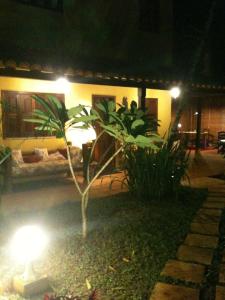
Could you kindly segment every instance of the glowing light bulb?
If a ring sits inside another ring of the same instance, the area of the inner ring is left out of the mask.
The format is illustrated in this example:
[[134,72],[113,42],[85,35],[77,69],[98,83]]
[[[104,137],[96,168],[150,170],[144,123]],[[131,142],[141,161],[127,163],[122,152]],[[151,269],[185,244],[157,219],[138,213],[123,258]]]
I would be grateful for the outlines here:
[[172,89],[171,87],[170,93],[171,97],[175,99],[179,97],[181,93],[181,91],[179,87],[173,87]]

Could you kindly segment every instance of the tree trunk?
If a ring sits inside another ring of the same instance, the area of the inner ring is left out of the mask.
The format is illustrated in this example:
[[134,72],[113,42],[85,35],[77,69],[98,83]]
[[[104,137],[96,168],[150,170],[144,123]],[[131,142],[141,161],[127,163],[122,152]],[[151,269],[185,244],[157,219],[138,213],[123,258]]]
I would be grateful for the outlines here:
[[82,195],[81,204],[82,220],[82,235],[83,239],[86,239],[87,237],[87,207],[86,203],[88,199],[88,194],[84,194]]

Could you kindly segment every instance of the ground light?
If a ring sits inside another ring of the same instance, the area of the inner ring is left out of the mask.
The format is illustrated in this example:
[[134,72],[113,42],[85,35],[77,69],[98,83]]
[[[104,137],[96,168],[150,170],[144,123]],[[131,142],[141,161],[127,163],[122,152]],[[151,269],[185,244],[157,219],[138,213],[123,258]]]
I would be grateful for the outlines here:
[[176,99],[180,96],[181,92],[180,88],[178,87],[174,87],[170,89],[170,94],[172,98]]
[[44,250],[47,244],[48,240],[47,236],[42,228],[36,225],[28,225],[24,226],[17,230],[13,237],[11,244],[11,253],[13,257],[18,263],[23,264],[25,268],[24,273],[20,275],[13,278],[13,285],[14,289],[25,297],[40,293],[45,291],[48,287],[48,279],[46,275],[41,277],[36,274],[33,269],[33,261],[40,257]]

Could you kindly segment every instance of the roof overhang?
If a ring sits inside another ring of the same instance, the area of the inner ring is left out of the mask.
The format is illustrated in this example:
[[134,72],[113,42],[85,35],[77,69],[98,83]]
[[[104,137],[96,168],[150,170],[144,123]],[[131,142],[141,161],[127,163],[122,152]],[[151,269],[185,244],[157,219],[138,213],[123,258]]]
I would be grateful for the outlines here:
[[159,79],[147,77],[126,75],[122,74],[110,73],[104,73],[91,71],[85,70],[87,71],[70,68],[64,69],[59,68],[55,68],[51,66],[42,66],[38,64],[30,64],[26,62],[17,64],[14,60],[0,61],[0,76],[23,78],[46,80],[54,81],[60,77],[66,77],[70,82],[88,84],[93,84],[115,86],[132,87],[167,90],[174,86],[184,86],[189,89],[195,94],[216,93],[225,94],[225,85],[211,84],[197,83],[185,82],[177,80],[169,80]]

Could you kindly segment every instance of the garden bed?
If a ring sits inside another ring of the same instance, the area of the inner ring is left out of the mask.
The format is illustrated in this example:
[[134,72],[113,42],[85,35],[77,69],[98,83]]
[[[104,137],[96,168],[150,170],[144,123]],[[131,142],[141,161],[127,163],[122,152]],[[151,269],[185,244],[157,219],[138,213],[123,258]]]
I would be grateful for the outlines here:
[[52,287],[57,294],[64,294],[71,293],[82,296],[82,300],[89,294],[88,288],[99,290],[103,299],[148,299],[155,282],[159,279],[159,274],[167,260],[174,257],[178,246],[183,240],[189,228],[190,223],[196,211],[200,206],[206,194],[204,190],[196,190],[184,189],[178,200],[168,199],[158,202],[141,202],[134,199],[128,194],[121,194],[110,198],[91,200],[89,208],[89,237],[84,243],[79,235],[81,219],[79,203],[66,204],[49,210],[12,216],[4,220],[1,229],[1,245],[0,278],[10,277],[16,267],[9,260],[6,244],[13,231],[20,225],[28,223],[41,223],[49,233],[51,239],[48,250],[38,265],[38,269],[49,274]]

